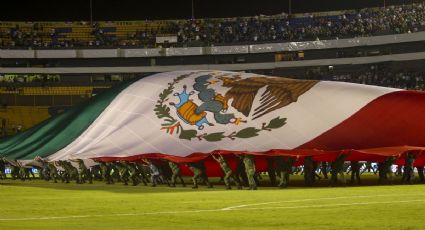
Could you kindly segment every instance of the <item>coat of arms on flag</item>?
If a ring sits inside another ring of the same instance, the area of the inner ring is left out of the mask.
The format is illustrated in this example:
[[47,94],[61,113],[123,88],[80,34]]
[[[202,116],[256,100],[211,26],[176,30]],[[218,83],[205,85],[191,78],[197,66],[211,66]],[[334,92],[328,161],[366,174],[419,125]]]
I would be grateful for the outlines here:
[[[180,75],[172,80],[160,94],[154,109],[157,117],[163,120],[161,129],[172,135],[177,133],[179,138],[189,140],[194,139],[210,141],[219,141],[226,137],[232,140],[239,138],[247,138],[258,136],[260,132],[265,130],[269,131],[280,128],[286,124],[286,118],[280,118],[278,111],[289,104],[297,101],[298,97],[314,86],[318,81],[295,80],[284,78],[257,76],[243,78],[237,74],[216,74],[211,71],[193,78],[188,78],[192,73]],[[262,121],[260,126],[250,126],[250,122],[258,119],[269,113],[277,115],[269,120]],[[210,126],[222,126],[231,132],[207,132]],[[186,79],[193,79],[190,85],[192,90],[189,89]],[[240,124],[244,124],[243,128],[237,129]],[[264,92],[259,95],[260,90]]]

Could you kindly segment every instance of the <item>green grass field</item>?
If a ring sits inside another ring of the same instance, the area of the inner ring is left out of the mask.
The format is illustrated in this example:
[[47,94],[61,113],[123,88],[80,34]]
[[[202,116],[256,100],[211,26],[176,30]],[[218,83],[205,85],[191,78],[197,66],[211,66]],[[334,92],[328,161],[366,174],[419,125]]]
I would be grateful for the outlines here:
[[40,180],[26,182],[7,180],[0,182],[0,229],[95,229],[99,230],[110,229],[281,229],[424,229],[425,185],[412,185],[336,187],[329,188],[319,183],[319,187],[307,188],[296,185],[284,190],[268,187],[260,187],[258,191],[238,190],[226,191],[221,184],[212,189],[171,188],[160,186],[155,188],[140,186],[106,185],[100,182],[80,185],[45,182]]

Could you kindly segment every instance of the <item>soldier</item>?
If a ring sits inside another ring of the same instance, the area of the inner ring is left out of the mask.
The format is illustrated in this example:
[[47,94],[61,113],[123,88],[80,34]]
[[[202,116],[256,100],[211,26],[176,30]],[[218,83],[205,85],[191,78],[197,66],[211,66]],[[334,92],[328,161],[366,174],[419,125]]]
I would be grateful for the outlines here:
[[414,174],[414,170],[413,172],[414,167],[413,166],[415,158],[415,156],[411,153],[407,153],[405,157],[405,164],[403,170],[402,184],[405,184],[406,182],[410,184],[413,184]]
[[395,161],[395,157],[391,156],[389,157],[387,157],[383,162],[378,164],[379,171],[378,176],[379,174],[378,184],[382,184],[385,180],[388,180],[390,184],[393,184],[393,176],[392,165],[393,165]]
[[150,170],[151,176],[151,185],[152,187],[156,187],[159,182],[159,180],[160,174],[159,169],[151,160],[143,159],[143,161],[147,163]]
[[319,174],[317,173],[318,167],[319,167],[318,162],[317,162],[313,160],[313,176],[312,174],[313,184],[316,180],[316,178],[319,180],[321,180],[321,178]]
[[157,166],[158,166],[160,174],[160,178],[163,184],[167,184],[169,186],[171,185],[171,181],[172,173],[171,169],[168,164],[168,161],[164,159],[161,159]]
[[177,178],[179,178],[183,187],[186,187],[186,185],[181,175],[181,171],[179,165],[176,163],[172,161],[168,161],[169,166],[172,172],[171,181],[170,187],[176,187],[176,182]]
[[49,175],[50,175],[49,168],[47,164],[47,161],[40,157],[41,156],[36,156],[34,160],[35,165],[34,163],[35,166],[36,164],[40,171],[39,170],[39,175],[40,179],[45,179],[43,180],[48,181],[50,180]]
[[324,162],[321,162],[320,170],[322,174],[324,177],[324,179],[328,179],[327,170],[328,172],[327,168],[328,166],[327,162],[323,161]]
[[67,166],[66,165],[65,161],[56,161],[57,166],[58,166],[62,167],[63,171],[62,170],[61,175],[62,183],[70,183],[70,172]]
[[57,183],[57,179],[59,178],[58,170],[57,169],[55,166],[54,162],[48,162],[47,167],[48,165],[49,171],[49,178],[53,180],[55,182],[53,183]]
[[335,161],[331,163],[331,177],[330,186],[334,186],[338,184],[338,173],[340,177],[341,178],[339,178],[343,185],[347,184],[346,183],[344,173],[344,163],[346,156],[345,154],[340,154],[336,159]]
[[125,161],[120,161],[115,163],[117,169],[122,182],[125,184],[123,185],[128,185],[129,177],[130,175],[129,170]]
[[113,184],[114,182],[111,176],[111,168],[109,163],[105,162],[98,162],[100,163],[100,167],[103,180],[107,183],[105,184]]
[[141,179],[145,186],[147,186],[149,182],[148,176],[149,172],[149,170],[144,164],[140,163],[135,163],[136,169],[141,178]]
[[118,182],[122,182],[121,177],[119,173],[119,168],[118,170],[117,163],[115,162],[107,162],[109,168],[110,166],[111,172],[111,176],[113,181],[114,179]]
[[424,170],[424,166],[416,166],[418,173],[419,178],[421,183],[425,182]]
[[255,177],[256,171],[255,162],[253,156],[244,154],[246,155],[242,155],[247,177],[248,179],[249,186],[249,190],[257,190],[257,185],[255,181]]
[[242,187],[239,180],[233,172],[226,160],[224,159],[222,155],[218,154],[218,157],[212,154],[211,155],[219,164],[224,174],[224,178],[223,179],[226,186],[226,189],[231,189],[230,180],[230,178],[232,178],[239,189],[242,189]]
[[193,173],[194,174],[192,178],[193,184],[193,189],[197,189],[198,187],[198,179],[202,179],[205,184],[206,184],[208,188],[212,188],[213,187],[208,180],[208,178],[205,171],[206,170],[203,162],[201,161],[193,163],[188,163],[186,164]]
[[140,182],[141,181],[140,176],[140,174],[136,165],[134,162],[127,162],[127,167],[129,171],[130,175],[130,180],[131,178],[132,184],[133,186],[137,186]]
[[314,164],[313,160],[311,156],[306,156],[304,159],[304,171],[303,169],[305,185],[308,186],[312,186],[314,181],[314,173],[315,175],[314,168]]
[[360,179],[360,163],[357,161],[351,161],[350,167],[351,169],[351,179],[350,184],[352,185],[354,184],[354,180],[357,179],[358,186],[359,185],[361,184]]
[[6,179],[5,168],[6,170],[6,165],[4,160],[2,159],[0,159],[0,179]]
[[102,175],[102,170],[100,166],[100,164],[96,165],[93,165],[90,170],[91,176],[92,179],[96,180],[101,181],[103,180]]
[[237,157],[236,176],[238,179],[238,181],[242,182],[243,187],[244,186],[248,186],[248,178],[247,178],[245,166],[243,162],[243,157],[238,155],[236,155]]
[[267,170],[270,180],[271,186],[276,186],[276,173],[275,162],[274,157],[268,157],[266,158],[267,164]]
[[82,159],[76,159],[78,160],[73,161],[78,163],[79,171],[79,179],[81,183],[85,183],[87,179],[91,185],[92,183],[92,175],[89,169],[87,168]]
[[15,161],[16,165],[18,168],[18,178],[19,178],[23,181],[27,180],[31,180],[30,174],[31,174],[33,179],[36,177],[32,171],[32,167],[30,166],[26,166],[17,161]]
[[278,185],[279,188],[285,188],[288,186],[289,182],[289,176],[292,172],[292,166],[296,160],[296,158],[287,156],[289,157],[278,156],[276,160],[277,171],[280,176],[280,181]]
[[77,184],[81,184],[82,182],[80,180],[79,173],[78,169],[71,164],[71,162],[67,161],[65,161],[65,166],[66,166],[65,170],[69,170],[70,179],[74,179],[75,180]]

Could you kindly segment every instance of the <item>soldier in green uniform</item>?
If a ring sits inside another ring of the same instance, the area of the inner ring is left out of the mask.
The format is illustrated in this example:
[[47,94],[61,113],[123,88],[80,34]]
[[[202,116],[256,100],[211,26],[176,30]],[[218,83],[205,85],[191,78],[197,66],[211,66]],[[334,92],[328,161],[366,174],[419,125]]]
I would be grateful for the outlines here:
[[91,185],[93,180],[92,175],[89,169],[87,168],[82,159],[78,159],[74,161],[78,163],[79,170],[79,174],[78,172],[80,183],[86,183],[86,179]]
[[79,178],[79,174],[77,168],[74,167],[70,162],[66,161],[59,161],[62,167],[63,169],[64,167],[65,179],[66,183],[69,183],[72,179],[76,180],[77,185],[78,184],[81,184],[81,182]]
[[141,183],[139,182],[141,181],[139,172],[135,163],[133,162],[126,162],[128,170],[129,170],[130,177],[133,186],[136,186]]
[[414,154],[411,153],[407,153],[405,157],[405,164],[403,168],[403,172],[402,183],[404,184],[406,183],[413,184],[414,174],[414,170],[413,172],[414,167],[413,166],[415,159],[415,158]]
[[198,188],[198,179],[202,179],[205,184],[206,184],[208,188],[212,188],[213,187],[208,180],[208,178],[205,171],[205,167],[203,161],[198,161],[200,162],[194,162],[188,163],[186,164],[193,173],[194,174],[192,178],[193,183],[193,187],[191,188],[195,189]]
[[423,183],[425,182],[424,170],[424,166],[416,166],[420,182]]
[[111,174],[112,180],[116,180],[118,182],[122,182],[121,177],[119,173],[119,170],[117,166],[117,162],[109,162],[106,164],[108,164],[111,170]]
[[104,162],[99,162],[101,170],[103,180],[107,183],[105,184],[113,184],[114,182],[111,176],[111,168],[109,164],[110,163]]
[[78,169],[71,164],[71,162],[67,161],[66,160],[66,164],[68,168],[68,169],[70,172],[70,178],[75,180],[77,184],[81,184],[82,182],[80,181]]
[[18,161],[14,161],[14,166],[15,164],[17,168],[18,166],[18,178],[19,178],[23,181],[27,180],[31,180],[30,173],[34,179],[36,177],[32,171],[32,167],[31,166],[27,166],[23,165],[19,162]]
[[55,183],[57,183],[57,180],[60,178],[58,172],[57,168],[55,166],[54,162],[48,162],[47,167],[48,165],[49,171],[49,178]]
[[0,159],[0,179],[6,179],[5,168],[6,170],[6,165],[4,160],[2,159]]
[[120,162],[116,162],[115,165],[117,169],[122,182],[125,184],[123,185],[128,185],[128,183],[130,175],[129,170],[125,161],[118,161]]
[[147,186],[149,182],[149,178],[148,173],[149,175],[149,169],[144,164],[140,163],[134,163],[138,174],[140,176],[141,180],[145,186]]
[[70,171],[68,167],[66,165],[64,161],[58,161],[54,162],[59,166],[62,167],[63,171],[61,173],[61,177],[62,183],[70,183]]
[[324,179],[328,179],[327,169],[328,165],[327,162],[323,161],[324,162],[321,162],[320,166],[320,170],[322,174],[324,177]]
[[334,186],[338,184],[338,175],[339,173],[339,178],[343,185],[347,184],[346,183],[344,173],[344,162],[347,155],[343,154],[340,154],[336,159],[335,161],[331,163],[331,175],[330,186]]
[[176,163],[172,161],[168,161],[169,166],[172,172],[171,181],[170,187],[176,187],[176,182],[177,178],[179,178],[183,187],[186,187],[186,185],[181,175],[181,171],[179,165]]
[[112,173],[112,168],[110,162],[100,162],[100,167],[102,171],[102,177],[106,184],[113,184],[114,182],[114,181],[111,175]]
[[241,155],[242,157],[246,172],[246,173],[248,180],[249,186],[249,190],[257,190],[257,185],[255,181],[255,177],[256,171],[255,162],[253,156],[244,154],[246,155]]
[[91,176],[93,180],[103,181],[102,175],[102,171],[100,165],[100,164],[96,165],[93,165],[90,169]]
[[152,160],[144,159],[142,160],[147,164],[150,170],[151,182],[151,187],[155,187],[161,182],[160,179],[160,171],[158,167]]
[[305,185],[308,186],[312,186],[314,182],[314,176],[315,174],[314,169],[314,164],[313,160],[311,156],[306,156],[304,159],[304,171],[303,169]]
[[236,155],[237,162],[236,171],[236,176],[241,183],[241,185],[248,187],[249,186],[248,179],[246,173],[245,165],[244,165],[243,161],[243,157],[239,155]]
[[275,158],[273,157],[268,157],[266,158],[267,164],[267,170],[270,181],[271,186],[276,186],[276,175]]
[[276,161],[277,171],[280,177],[280,180],[278,186],[280,188],[285,188],[288,186],[289,182],[289,176],[292,172],[292,167],[296,160],[296,158],[294,157],[289,157],[291,156],[286,157],[282,156],[278,156],[277,158],[276,156]]
[[387,157],[386,157],[384,161],[379,163],[378,164],[378,170],[379,168],[378,176],[379,174],[378,184],[382,184],[385,181],[389,181],[390,184],[393,184],[393,176],[392,165],[393,165],[395,161],[395,157],[391,156]]
[[350,162],[351,174],[351,179],[350,184],[353,185],[356,178],[358,185],[360,185],[361,184],[360,179],[360,163],[357,161],[352,161]]
[[238,188],[238,189],[242,189],[242,187],[239,180],[234,173],[227,162],[222,155],[214,156],[216,155],[212,154],[210,155],[218,162],[220,166],[223,171],[224,175],[223,179],[226,186],[226,189],[231,189],[230,180],[230,178],[232,178]]

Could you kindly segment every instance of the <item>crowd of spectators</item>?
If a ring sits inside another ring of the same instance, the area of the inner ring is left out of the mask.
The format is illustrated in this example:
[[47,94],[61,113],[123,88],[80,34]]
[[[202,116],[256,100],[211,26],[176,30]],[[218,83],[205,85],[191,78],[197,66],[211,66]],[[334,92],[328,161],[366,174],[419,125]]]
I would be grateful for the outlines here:
[[324,39],[333,39],[362,36],[366,36],[386,34],[410,33],[425,29],[425,5],[422,3],[418,4],[399,6],[394,6],[376,9],[367,8],[356,12],[352,11],[332,16],[316,16],[310,15],[292,18],[287,15],[272,18],[259,16],[250,18],[242,18],[211,20],[188,20],[179,22],[178,41],[181,43],[187,43],[193,41],[199,41],[210,44],[237,43],[269,42],[288,41],[296,41]]
[[[177,36],[177,46],[196,45],[210,45],[296,41],[334,39],[363,36],[404,33],[412,33],[425,29],[425,2],[414,4],[381,8],[367,8],[356,11],[351,10],[334,15],[320,16],[309,14],[294,17],[286,14],[271,16],[257,16],[249,18],[205,19],[176,20],[168,22],[156,29],[142,29],[128,34],[127,38],[119,38],[112,34],[105,33],[98,23],[91,24],[93,40],[88,42],[75,39],[58,39],[60,34],[54,29],[49,33],[42,32],[42,27],[35,23],[32,32],[22,32],[18,26],[4,33],[0,33],[0,45],[4,46],[27,47],[70,47],[93,46],[155,46],[155,38],[159,35]],[[7,38],[11,40],[10,44],[5,44],[1,38]],[[45,36],[49,38],[46,42]]]
[[372,70],[359,72],[335,74],[329,73],[325,74],[321,73],[313,74],[310,73],[308,77],[312,79],[336,81],[349,82],[361,84],[374,85],[379,86],[413,90],[425,90],[425,71],[402,71],[382,70],[378,70],[370,69]]

